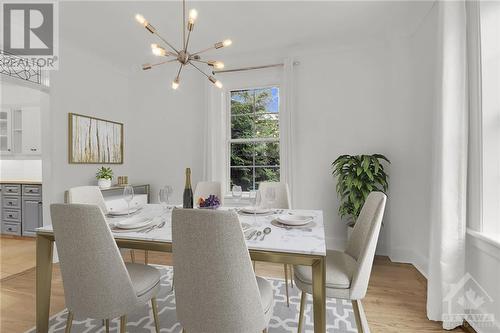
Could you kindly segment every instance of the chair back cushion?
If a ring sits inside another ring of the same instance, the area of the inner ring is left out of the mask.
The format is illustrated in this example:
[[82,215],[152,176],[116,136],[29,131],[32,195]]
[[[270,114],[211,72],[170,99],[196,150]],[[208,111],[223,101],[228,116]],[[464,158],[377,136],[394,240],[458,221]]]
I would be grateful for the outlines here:
[[216,181],[200,181],[202,182],[198,182],[195,190],[194,197],[194,202],[195,206],[197,206],[197,202],[200,197],[206,198],[210,195],[216,195],[219,199],[221,203],[222,206],[223,202],[223,197],[221,183]]
[[264,311],[254,271],[238,217],[235,212],[205,210],[199,209],[174,209],[172,215],[172,230],[175,288],[176,309],[177,317],[182,327],[188,332],[221,333],[254,333],[261,332],[265,327]]
[[[288,184],[281,182],[262,182],[259,184],[260,206],[263,208],[288,209],[291,209],[291,204]],[[270,203],[266,198],[266,191],[271,188],[274,188],[276,193],[276,198],[275,202]]]
[[107,207],[101,191],[98,186],[80,186],[72,188],[68,191],[68,203],[79,204],[90,204],[97,205],[102,210],[105,215],[109,212]]
[[381,192],[371,192],[368,196],[359,215],[345,252],[357,261],[357,268],[353,276],[351,287],[351,299],[360,299],[364,297],[367,289],[375,252],[377,244],[386,202],[386,195]]
[[116,244],[102,212],[98,206],[85,204],[51,204],[51,216],[63,282],[66,306],[76,317],[102,319],[117,317],[132,311],[137,304],[137,299],[130,278]]

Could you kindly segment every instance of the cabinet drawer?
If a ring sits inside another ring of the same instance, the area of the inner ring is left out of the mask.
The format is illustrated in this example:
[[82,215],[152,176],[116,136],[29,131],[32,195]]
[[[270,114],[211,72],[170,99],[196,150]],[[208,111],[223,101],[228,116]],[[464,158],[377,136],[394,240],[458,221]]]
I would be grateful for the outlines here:
[[3,198],[3,202],[4,208],[13,208],[20,209],[21,207],[21,201],[20,197],[14,197],[6,196]]
[[21,233],[21,224],[19,223],[2,222],[2,233],[4,234],[19,235],[20,237]]
[[4,196],[7,195],[19,195],[21,190],[20,185],[12,185],[8,184],[2,186],[2,192]]
[[27,195],[32,196],[30,195],[36,196],[40,196],[42,191],[41,190],[41,186],[39,185],[23,185],[22,188],[23,195]]
[[21,222],[21,212],[16,210],[12,210],[4,209],[2,214],[3,218],[3,220],[7,221],[20,222]]

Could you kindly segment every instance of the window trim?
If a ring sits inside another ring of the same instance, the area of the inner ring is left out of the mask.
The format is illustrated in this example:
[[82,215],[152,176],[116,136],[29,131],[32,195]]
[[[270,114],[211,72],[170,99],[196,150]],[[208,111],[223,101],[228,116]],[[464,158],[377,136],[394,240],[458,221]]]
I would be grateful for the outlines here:
[[[282,181],[282,175],[281,168],[283,167],[282,154],[282,134],[281,126],[282,104],[282,88],[280,83],[267,83],[262,85],[238,86],[229,87],[224,91],[226,106],[224,109],[225,114],[225,125],[224,138],[225,150],[224,148],[225,155],[224,157],[225,173],[223,189],[225,196],[231,195],[230,181],[231,161],[230,163],[231,147],[231,143],[260,142],[278,142],[280,149],[280,181]],[[278,88],[279,92],[278,96],[279,100],[277,113],[279,116],[278,120],[280,129],[278,138],[253,138],[231,139],[231,92],[240,90],[250,90],[265,89],[267,88]],[[249,193],[246,190],[244,194]],[[255,168],[254,164],[251,168]]]

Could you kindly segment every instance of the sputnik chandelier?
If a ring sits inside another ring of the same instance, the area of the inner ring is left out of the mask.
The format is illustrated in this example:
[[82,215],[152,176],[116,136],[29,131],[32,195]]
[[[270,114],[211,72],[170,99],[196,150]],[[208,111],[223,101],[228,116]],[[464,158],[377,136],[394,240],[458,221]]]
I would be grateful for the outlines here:
[[[215,69],[220,69],[224,68],[223,62],[212,60],[203,60],[199,54],[215,49],[230,46],[233,42],[228,39],[216,43],[211,47],[192,53],[188,51],[189,42],[191,33],[198,15],[196,9],[190,9],[187,24],[186,23],[186,15],[185,0],[183,0],[182,5],[182,38],[183,44],[182,48],[177,49],[157,32],[156,28],[151,25],[141,14],[136,14],[135,18],[137,22],[143,26],[146,30],[155,35],[164,43],[168,46],[169,50],[162,46],[155,43],[151,45],[152,52],[155,56],[168,58],[158,63],[151,64],[149,63],[142,66],[142,70],[149,70],[156,66],[159,66],[167,63],[178,62],[180,65],[177,74],[172,83],[172,89],[178,89],[180,82],[180,75],[184,66],[191,65],[205,76],[218,88],[222,88],[222,83],[214,77],[213,69],[211,75],[206,74],[196,63],[203,64]],[[188,33],[186,39],[186,28]]]

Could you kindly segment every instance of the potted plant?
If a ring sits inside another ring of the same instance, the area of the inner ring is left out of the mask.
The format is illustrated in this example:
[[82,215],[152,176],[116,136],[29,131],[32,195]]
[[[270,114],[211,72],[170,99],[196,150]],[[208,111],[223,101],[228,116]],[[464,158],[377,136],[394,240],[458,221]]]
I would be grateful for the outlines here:
[[388,188],[388,176],[384,170],[383,161],[391,163],[384,155],[377,154],[371,155],[340,155],[332,164],[332,174],[337,180],[336,190],[340,203],[338,212],[341,218],[346,218],[348,227],[348,236],[349,238],[353,227],[365,201],[370,192],[377,191],[386,192]]
[[98,181],[98,186],[102,189],[110,188],[111,187],[111,183],[113,176],[113,172],[111,168],[102,166],[98,171],[96,174],[96,177]]

